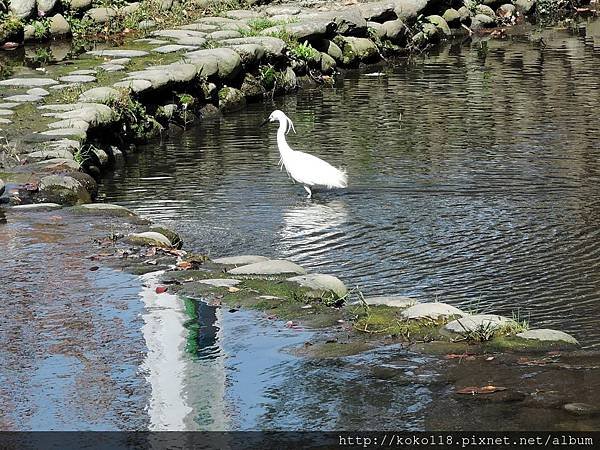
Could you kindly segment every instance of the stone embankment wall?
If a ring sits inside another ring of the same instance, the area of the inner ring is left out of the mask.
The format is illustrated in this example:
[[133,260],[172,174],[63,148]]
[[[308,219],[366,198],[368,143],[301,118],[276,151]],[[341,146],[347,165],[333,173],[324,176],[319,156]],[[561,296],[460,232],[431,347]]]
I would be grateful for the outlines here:
[[[453,34],[468,34],[479,29],[483,32],[499,32],[492,27],[517,23],[533,10],[535,3],[529,0],[516,0],[515,4],[486,0],[489,5],[470,2],[459,6],[455,0],[444,3],[421,0],[386,0],[351,4],[334,2],[312,2],[310,8],[297,4],[270,5],[247,9],[219,9],[218,14],[186,20],[188,16],[182,15],[184,24],[150,30],[161,17],[155,16],[153,24],[145,23],[146,37],[128,40],[124,47],[92,50],[67,64],[40,68],[39,74],[0,80],[0,123],[5,137],[0,155],[0,190],[6,191],[1,201],[16,204],[49,202],[61,204],[75,204],[93,201],[96,194],[96,178],[128,152],[132,143],[148,140],[174,124],[185,127],[208,116],[240,109],[248,102],[293,91],[303,83],[329,83],[337,70],[382,61],[387,56],[420,51]],[[8,17],[29,18],[33,12],[13,0]],[[44,15],[61,8],[57,2],[41,6]],[[187,4],[167,2],[159,8],[181,8]],[[94,8],[85,13],[94,17]]]

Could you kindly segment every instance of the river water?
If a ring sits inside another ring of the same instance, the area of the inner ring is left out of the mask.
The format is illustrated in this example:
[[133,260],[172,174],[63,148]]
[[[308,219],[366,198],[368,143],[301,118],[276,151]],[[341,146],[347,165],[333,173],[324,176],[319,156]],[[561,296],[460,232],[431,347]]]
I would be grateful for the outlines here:
[[[542,44],[515,37],[513,42],[493,40],[445,47],[436,55],[408,64],[404,61],[384,70],[381,76],[350,73],[333,87],[310,89],[215,120],[160,143],[145,146],[105,181],[101,189],[107,200],[128,206],[154,220],[161,220],[181,231],[190,247],[215,256],[254,253],[293,260],[311,270],[333,274],[369,295],[397,294],[413,296],[423,301],[442,301],[471,310],[519,316],[537,327],[555,327],[572,333],[589,348],[600,344],[599,312],[600,262],[600,152],[596,119],[600,93],[597,75],[600,67],[592,23],[585,38],[554,30],[544,31]],[[287,135],[292,148],[313,153],[348,171],[349,189],[318,193],[312,200],[279,169],[274,126],[259,128],[258,124],[275,108],[284,110],[294,122],[297,133]]]
[[[358,286],[366,295],[404,294],[426,301],[439,300],[473,310],[519,315],[537,327],[553,327],[573,333],[590,352],[537,359],[512,354],[447,359],[410,352],[398,345],[385,346],[354,356],[320,359],[299,357],[295,351],[315,339],[314,331],[293,329],[252,311],[230,311],[155,291],[156,274],[135,276],[103,266],[89,257],[99,251],[91,238],[102,238],[112,226],[110,221],[71,215],[67,210],[25,214],[9,210],[0,215],[1,279],[9,281],[0,298],[5,310],[0,321],[0,428],[11,430],[206,430],[247,429],[558,430],[596,430],[599,416],[573,415],[561,409],[568,402],[600,403],[600,358],[593,348],[600,344],[598,293],[600,252],[598,183],[600,171],[596,110],[600,97],[597,79],[600,67],[592,23],[585,38],[549,29],[533,42],[523,38],[449,46],[426,58],[395,62],[379,76],[350,72],[334,86],[302,90],[298,94],[248,108],[145,146],[100,184],[105,200],[122,204],[151,219],[168,224],[183,235],[187,249],[219,255],[255,253],[294,260],[312,271],[336,274],[350,286]],[[343,191],[318,192],[312,200],[279,169],[274,126],[258,128],[258,124],[275,108],[283,109],[293,120],[298,133],[287,136],[293,148],[310,152],[347,169],[351,185]],[[456,389],[490,384],[508,388],[500,397],[457,396]]]

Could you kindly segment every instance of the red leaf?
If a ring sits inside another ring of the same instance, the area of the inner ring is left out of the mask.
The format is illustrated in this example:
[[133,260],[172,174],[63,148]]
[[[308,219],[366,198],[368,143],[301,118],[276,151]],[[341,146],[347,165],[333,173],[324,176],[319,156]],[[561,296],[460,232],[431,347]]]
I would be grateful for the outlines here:
[[164,293],[169,289],[165,286],[157,286],[155,290],[157,294],[161,294]]
[[456,391],[457,394],[468,394],[472,395],[477,394],[488,394],[508,389],[504,387],[500,387],[489,385],[481,387],[473,387],[475,386],[466,387]]

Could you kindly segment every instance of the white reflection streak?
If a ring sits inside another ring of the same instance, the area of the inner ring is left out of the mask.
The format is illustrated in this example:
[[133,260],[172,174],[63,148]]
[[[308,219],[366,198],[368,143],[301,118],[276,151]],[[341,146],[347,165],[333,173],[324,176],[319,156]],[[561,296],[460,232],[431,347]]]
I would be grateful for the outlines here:
[[142,366],[151,387],[151,396],[148,408],[150,420],[149,430],[154,431],[172,430],[177,431],[186,430],[186,418],[192,411],[184,394],[186,369],[187,364],[184,358],[185,335],[186,331],[183,325],[186,317],[183,305],[176,296],[168,293],[156,294],[156,278],[161,272],[143,275],[144,286],[140,295],[144,302],[147,313],[143,315],[144,324],[142,328],[142,332],[148,349],[147,355]]
[[283,228],[281,232],[282,239],[294,239],[300,236],[309,234],[311,235],[323,233],[333,228],[338,227],[347,221],[348,211],[346,203],[340,200],[334,200],[327,203],[312,203],[305,206],[292,208],[284,212],[283,221]]

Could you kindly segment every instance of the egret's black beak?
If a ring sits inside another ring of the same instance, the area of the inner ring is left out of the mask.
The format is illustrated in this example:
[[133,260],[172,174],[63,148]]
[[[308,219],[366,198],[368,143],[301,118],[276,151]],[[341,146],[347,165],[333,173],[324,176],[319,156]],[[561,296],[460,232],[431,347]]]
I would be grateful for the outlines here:
[[259,127],[261,127],[268,123],[269,122],[269,118],[266,118],[265,120],[260,123]]

